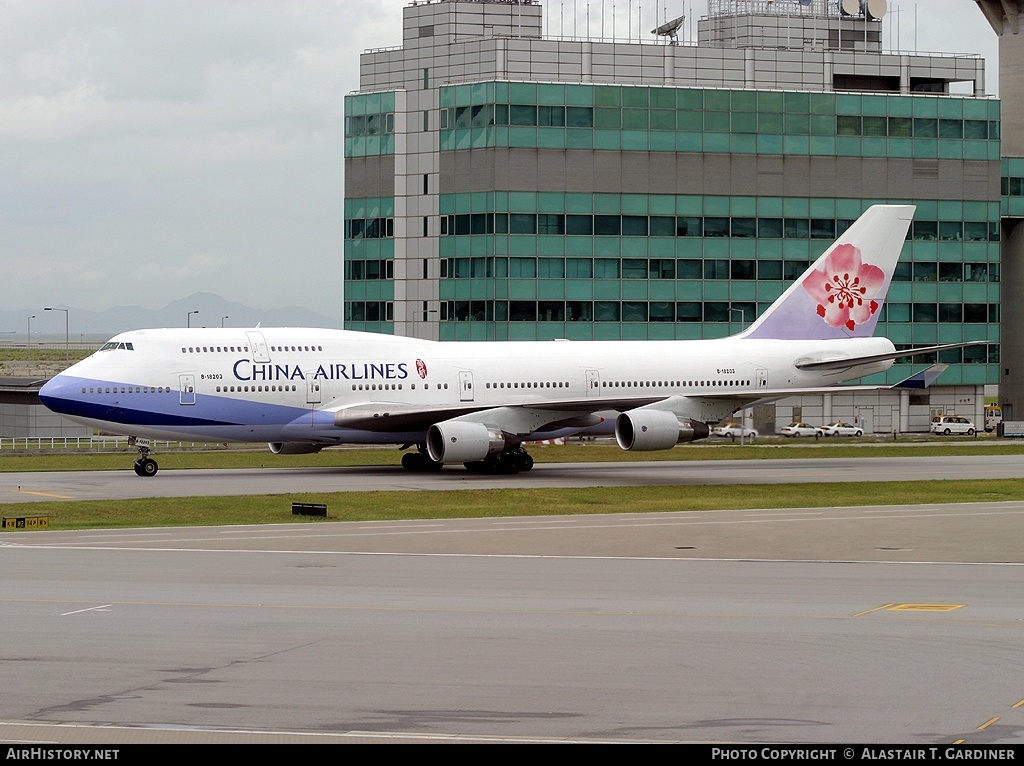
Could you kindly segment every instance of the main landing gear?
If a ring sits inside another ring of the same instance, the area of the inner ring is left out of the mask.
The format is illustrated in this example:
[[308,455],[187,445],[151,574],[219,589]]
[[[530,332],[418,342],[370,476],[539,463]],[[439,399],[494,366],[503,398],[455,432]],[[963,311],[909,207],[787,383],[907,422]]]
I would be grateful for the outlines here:
[[469,462],[464,464],[467,470],[471,472],[489,474],[513,475],[531,470],[534,464],[533,459],[521,446],[517,449],[489,455],[483,461]]
[[151,443],[149,439],[130,437],[129,444],[136,447],[138,453],[134,465],[134,470],[137,475],[141,477],[150,477],[155,475],[158,471],[158,465],[156,461],[150,457],[150,447]]
[[[487,456],[484,460],[464,463],[465,468],[470,472],[495,475],[511,475],[531,470],[534,464],[533,458],[521,447]],[[444,464],[433,461],[427,453],[425,445],[419,444],[416,452],[406,452],[402,458],[402,465],[405,470],[412,472],[428,472],[439,471]]]
[[408,452],[403,455],[402,460],[402,467],[406,470],[412,472],[428,472],[439,471],[444,465],[431,460],[426,450],[425,444],[417,444],[417,452]]

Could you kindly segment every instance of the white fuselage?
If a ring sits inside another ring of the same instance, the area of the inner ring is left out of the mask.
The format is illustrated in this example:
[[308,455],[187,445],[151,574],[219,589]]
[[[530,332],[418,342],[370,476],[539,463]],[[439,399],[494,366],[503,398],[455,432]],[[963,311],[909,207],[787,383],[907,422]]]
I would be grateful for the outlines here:
[[[143,437],[213,441],[340,443],[422,443],[426,428],[421,422],[406,428],[378,428],[372,413],[385,410],[437,413],[432,420],[444,420],[446,412],[485,412],[498,408],[542,408],[557,412],[563,402],[568,413],[618,412],[673,397],[687,403],[685,416],[708,422],[720,420],[757,393],[776,399],[787,391],[832,385],[887,369],[891,361],[874,362],[841,371],[804,371],[795,366],[801,360],[890,353],[895,348],[886,338],[858,338],[839,340],[753,340],[736,337],[696,341],[578,341],[451,343],[324,329],[266,328],[258,329],[140,330],[117,335],[101,350],[45,384],[40,397],[52,409],[104,431]],[[579,433],[587,426],[563,426],[559,432]],[[551,431],[543,427],[519,437],[546,435]]]

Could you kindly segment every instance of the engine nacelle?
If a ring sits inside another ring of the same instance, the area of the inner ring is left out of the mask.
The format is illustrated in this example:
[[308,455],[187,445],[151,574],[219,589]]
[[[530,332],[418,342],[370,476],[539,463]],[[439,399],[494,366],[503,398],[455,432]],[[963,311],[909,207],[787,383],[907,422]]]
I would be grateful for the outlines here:
[[267,444],[272,453],[285,455],[308,454],[317,453],[323,449],[323,445],[313,443],[301,442],[272,442]]
[[450,420],[430,426],[427,433],[426,444],[428,455],[435,463],[454,462],[474,462],[481,461],[489,455],[503,452],[505,445],[504,435],[498,430],[491,429],[480,423]]
[[651,409],[638,408],[621,414],[616,418],[615,433],[617,444],[624,450],[648,451],[669,449],[679,443],[695,441],[709,436],[710,430],[707,424],[697,421],[685,420],[671,412]]

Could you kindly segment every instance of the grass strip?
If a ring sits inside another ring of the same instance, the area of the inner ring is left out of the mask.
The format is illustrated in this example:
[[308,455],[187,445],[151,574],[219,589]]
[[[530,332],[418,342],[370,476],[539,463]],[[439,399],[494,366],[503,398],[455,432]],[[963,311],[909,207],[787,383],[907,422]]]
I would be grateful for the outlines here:
[[[527,448],[536,461],[544,463],[558,462],[573,463],[605,462],[791,459],[864,457],[957,456],[984,454],[1024,454],[1024,442],[989,438],[891,442],[832,440],[789,442],[761,442],[743,446],[723,442],[683,445],[670,450],[649,452],[627,452],[610,443],[567,444],[555,446],[534,445]],[[312,455],[274,455],[266,449],[245,449],[234,448],[154,452],[161,469],[189,469],[210,468],[233,469],[307,467],[394,466],[400,465],[401,453],[396,449],[331,449]],[[125,450],[117,452],[94,453],[82,452],[0,453],[0,472],[108,470],[131,470],[136,452]]]
[[902,482],[824,483],[761,485],[618,487],[552,489],[510,489],[421,492],[369,492],[51,502],[0,505],[0,514],[7,517],[48,512],[50,529],[71,529],[256,524],[322,521],[318,519],[291,515],[291,502],[327,503],[330,521],[375,521],[413,519],[515,517],[613,513],[641,513],[778,508],[997,501],[1018,501],[1024,498],[1024,479]]

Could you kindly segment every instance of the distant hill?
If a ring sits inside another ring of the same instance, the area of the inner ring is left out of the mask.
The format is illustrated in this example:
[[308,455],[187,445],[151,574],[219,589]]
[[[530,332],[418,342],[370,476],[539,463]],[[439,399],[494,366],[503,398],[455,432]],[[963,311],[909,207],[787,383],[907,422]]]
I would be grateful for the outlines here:
[[[220,327],[222,319],[225,327],[253,327],[258,323],[265,327],[280,326],[341,328],[341,311],[340,300],[334,318],[295,306],[272,309],[259,309],[226,300],[213,293],[197,293],[156,310],[135,306],[118,306],[99,312],[63,306],[57,308],[68,308],[69,329],[72,342],[84,335],[87,339],[99,337],[105,338],[127,330],[172,327],[185,327],[190,320],[193,327]],[[62,311],[46,312],[41,307],[21,310],[0,310],[0,340],[24,341],[28,330],[28,316],[36,316],[32,321],[32,338],[62,339],[64,334],[64,316]],[[200,313],[189,316],[193,310]]]

